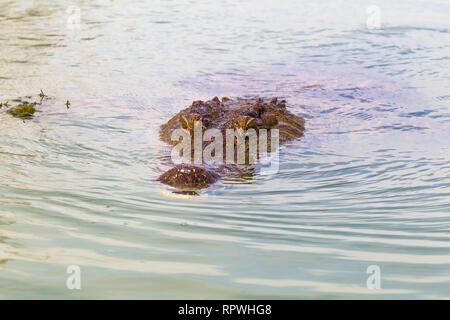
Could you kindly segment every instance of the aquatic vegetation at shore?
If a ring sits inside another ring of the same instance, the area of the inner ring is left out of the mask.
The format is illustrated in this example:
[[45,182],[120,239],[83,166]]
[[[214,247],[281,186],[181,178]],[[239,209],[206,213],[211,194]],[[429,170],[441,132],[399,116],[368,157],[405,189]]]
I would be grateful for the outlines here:
[[[51,98],[43,92],[41,88],[39,95],[39,102],[36,102],[37,98],[33,103],[29,102],[32,98],[32,96],[27,96],[24,98],[19,98],[8,101],[4,102],[0,102],[0,110],[4,107],[8,108],[6,112],[14,117],[24,119],[22,120],[28,119],[32,119],[36,112],[42,112],[42,110],[39,110],[35,107],[39,106],[37,105],[42,106],[44,101],[50,100]],[[70,106],[69,99],[65,104],[68,110]],[[27,101],[21,99],[27,99]],[[12,103],[10,106],[10,101]]]
[[48,98],[49,97],[45,94],[44,93],[42,89],[41,88],[39,96],[40,98],[40,103],[38,104],[42,104],[42,103],[44,99],[44,98]]
[[7,110],[7,113],[15,117],[23,119],[28,119],[32,118],[36,111],[37,112],[42,112],[34,107],[38,104],[36,103],[32,103],[32,104],[25,102],[24,102],[15,107],[11,108]]
[[[9,101],[3,102],[5,103],[0,103],[0,109],[4,107],[10,108],[6,112],[14,117],[19,118],[23,120],[32,118],[36,112],[41,112],[41,110],[36,109],[36,105],[42,105],[42,101],[45,96],[41,89],[40,97],[41,99],[40,103],[36,102],[31,103],[20,98],[15,99],[11,100],[12,104],[10,107]],[[25,98],[32,98],[30,95]]]

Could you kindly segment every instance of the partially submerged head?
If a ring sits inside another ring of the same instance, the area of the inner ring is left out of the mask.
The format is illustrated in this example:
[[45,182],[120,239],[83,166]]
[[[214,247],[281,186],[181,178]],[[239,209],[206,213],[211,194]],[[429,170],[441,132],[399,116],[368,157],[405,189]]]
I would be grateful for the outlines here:
[[270,99],[256,98],[223,98],[220,100],[216,97],[211,100],[205,101],[198,100],[193,102],[191,106],[181,111],[173,117],[165,124],[161,126],[160,135],[162,140],[170,144],[174,144],[178,142],[171,140],[171,135],[174,130],[182,128],[188,130],[192,135],[196,122],[200,122],[202,130],[213,129],[225,130],[228,129],[240,129],[244,130],[253,129],[272,129],[276,128],[280,130],[280,141],[287,141],[301,136],[304,130],[304,119],[289,112],[286,108],[286,101],[275,98]]
[[[241,132],[253,129],[258,136],[260,129],[272,130],[276,128],[279,132],[279,142],[282,143],[300,137],[304,130],[304,119],[286,110],[286,101],[275,98],[270,99],[254,98],[224,98],[220,100],[216,97],[208,101],[194,101],[191,106],[181,111],[161,127],[160,134],[162,140],[176,146],[180,140],[172,140],[172,133],[179,128],[187,130],[191,136],[195,136],[196,129],[200,127],[202,133],[209,129],[215,129],[225,137],[227,129],[232,129]],[[202,164],[195,166],[187,165],[174,167],[159,177],[159,181],[179,189],[201,189],[207,187],[219,178],[218,171],[212,170],[211,165]],[[250,159],[248,144],[244,140],[246,159]],[[203,148],[212,142],[212,141],[203,141]],[[188,159],[192,159],[193,151]],[[192,151],[195,145],[191,143]],[[246,160],[242,164],[250,163]],[[270,138],[267,145],[271,144]]]

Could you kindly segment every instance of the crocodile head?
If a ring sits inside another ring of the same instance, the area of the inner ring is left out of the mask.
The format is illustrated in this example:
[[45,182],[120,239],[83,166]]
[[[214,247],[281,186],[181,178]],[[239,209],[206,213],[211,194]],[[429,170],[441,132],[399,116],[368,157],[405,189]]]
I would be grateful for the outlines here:
[[[220,100],[216,97],[208,101],[194,101],[190,107],[182,110],[161,126],[160,133],[161,139],[169,144],[174,145],[180,141],[171,141],[173,131],[180,128],[188,130],[193,136],[196,124],[201,126],[203,132],[208,129],[219,129],[225,138],[227,129],[244,130],[254,129],[258,135],[258,129],[278,129],[280,144],[299,137],[304,133],[304,119],[288,111],[286,105],[286,101],[275,98],[270,99],[256,98],[224,98]],[[225,171],[223,166],[213,166],[205,164],[193,166],[187,164],[180,166],[176,166],[163,174],[157,179],[163,183],[179,189],[199,189],[206,188],[224,175],[229,175],[230,171],[241,171],[235,167],[228,166]],[[203,147],[207,146],[210,142],[203,142]]]

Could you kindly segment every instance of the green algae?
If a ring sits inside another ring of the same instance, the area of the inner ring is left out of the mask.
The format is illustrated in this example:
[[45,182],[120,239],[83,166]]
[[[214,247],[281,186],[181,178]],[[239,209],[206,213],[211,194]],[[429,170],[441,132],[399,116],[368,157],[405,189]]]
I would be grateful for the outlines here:
[[[0,102],[0,109],[7,108],[6,112],[14,117],[19,118],[23,120],[32,119],[36,112],[43,112],[35,107],[43,104],[43,100],[48,100],[49,98],[41,89],[39,94],[40,102],[35,102],[37,101],[31,102],[27,101],[22,98],[17,98],[12,100],[10,105],[10,101]],[[26,100],[32,99],[32,96],[26,96]]]
[[[14,117],[22,119],[23,121],[31,119],[34,117],[36,112],[43,112],[35,107],[42,106],[44,101],[51,100],[51,99],[48,95],[44,93],[42,89],[38,95],[39,99],[37,103],[36,101],[32,102],[28,102],[34,97],[30,96],[26,96],[23,98],[18,98],[4,102],[0,102],[0,109],[6,109],[6,113]],[[71,106],[71,102],[67,99],[65,105],[68,110]]]
[[23,102],[17,106],[9,109],[8,108],[7,113],[17,118],[26,119],[31,119],[34,115],[37,112],[41,112],[41,111],[35,108],[35,107],[37,103],[31,103]]

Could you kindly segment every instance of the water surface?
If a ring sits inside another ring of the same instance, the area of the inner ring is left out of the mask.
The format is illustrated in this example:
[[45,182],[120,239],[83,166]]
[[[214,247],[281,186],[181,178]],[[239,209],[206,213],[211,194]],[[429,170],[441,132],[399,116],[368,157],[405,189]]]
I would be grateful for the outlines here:
[[[447,1],[377,1],[381,15],[381,29],[367,29],[367,7],[373,3],[364,1],[210,1],[0,1],[0,101],[38,93],[41,89],[52,98],[42,106],[43,112],[25,123],[0,110],[0,298],[450,298],[450,120],[449,101],[450,6]],[[159,160],[166,148],[158,137],[158,127],[194,100],[217,96],[278,96],[286,99],[291,111],[306,118],[306,136],[283,147],[278,175],[256,176],[248,183],[222,183],[206,191],[193,200],[167,197],[167,189],[154,181],[160,172]],[[66,289],[66,267],[78,264],[82,273],[82,290]],[[381,267],[381,290],[369,290],[366,285],[369,265]],[[73,26],[73,6],[80,8],[82,29]],[[64,105],[67,99],[72,103],[69,111]]]

